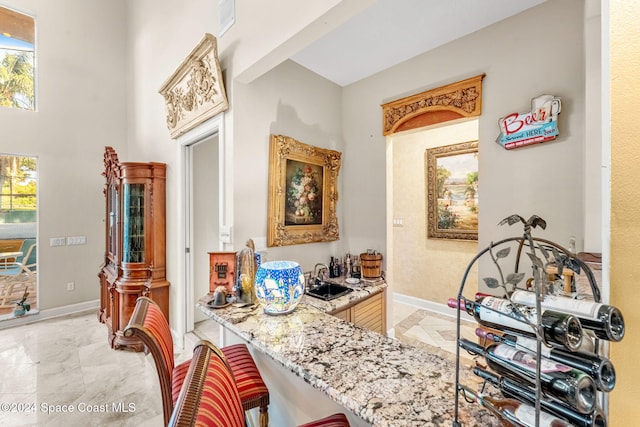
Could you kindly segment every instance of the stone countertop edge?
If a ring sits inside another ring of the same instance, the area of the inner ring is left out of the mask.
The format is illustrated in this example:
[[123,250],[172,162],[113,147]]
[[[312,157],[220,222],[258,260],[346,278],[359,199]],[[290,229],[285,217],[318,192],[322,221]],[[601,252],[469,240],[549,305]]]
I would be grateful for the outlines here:
[[[361,287],[352,293],[328,302],[305,295],[304,299],[292,313],[278,316],[266,315],[259,305],[241,308],[232,305],[222,309],[211,309],[206,306],[213,296],[207,295],[198,300],[197,307],[209,317],[247,341],[257,350],[265,354],[351,412],[376,427],[427,426],[451,426],[454,419],[455,364],[451,361],[326,314],[337,310],[373,293],[381,292],[387,284],[383,282],[376,285]],[[469,404],[460,399],[458,419],[464,426],[499,426],[497,419],[475,404]],[[464,366],[460,371],[462,379],[474,377]]]

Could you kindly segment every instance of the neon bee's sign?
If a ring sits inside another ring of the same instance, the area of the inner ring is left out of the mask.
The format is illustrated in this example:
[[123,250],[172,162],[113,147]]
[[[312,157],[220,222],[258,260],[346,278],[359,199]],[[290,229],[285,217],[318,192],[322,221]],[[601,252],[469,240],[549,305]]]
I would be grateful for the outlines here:
[[555,139],[559,134],[557,123],[557,119],[561,109],[561,103],[560,99],[552,95],[542,95],[531,100],[531,111],[526,113],[513,113],[504,117],[499,120],[499,127],[501,132],[496,141],[506,149],[512,149],[537,143],[541,143]]

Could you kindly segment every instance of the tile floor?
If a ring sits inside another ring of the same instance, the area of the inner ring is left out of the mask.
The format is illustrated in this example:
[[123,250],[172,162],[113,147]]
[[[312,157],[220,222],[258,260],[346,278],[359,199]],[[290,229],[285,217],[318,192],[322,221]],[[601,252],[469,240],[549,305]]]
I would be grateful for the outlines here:
[[[95,313],[62,317],[0,331],[0,426],[163,426],[160,393],[153,359],[141,353],[110,350],[107,343],[105,326],[97,321]],[[396,338],[450,358],[454,358],[456,329],[454,319],[408,306],[394,305]],[[188,337],[191,346],[201,337],[217,343],[217,325],[210,320],[198,324],[194,335]],[[176,359],[180,361],[190,357],[191,349],[186,349]],[[465,326],[462,334],[473,336],[473,328]]]
[[[451,317],[417,308],[416,307],[394,302],[394,332],[397,339],[449,359],[455,360],[456,348],[456,338],[457,334],[455,317]],[[461,336],[472,341],[478,340],[475,334],[476,324],[465,321],[461,321]],[[472,361],[472,357],[465,352],[461,352],[461,357],[468,361]]]

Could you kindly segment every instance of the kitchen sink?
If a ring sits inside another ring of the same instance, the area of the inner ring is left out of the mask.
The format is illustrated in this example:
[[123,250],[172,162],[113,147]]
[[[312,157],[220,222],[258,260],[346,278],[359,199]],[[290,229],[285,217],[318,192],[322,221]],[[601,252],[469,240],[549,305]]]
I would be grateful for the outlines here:
[[326,282],[320,282],[320,284],[307,291],[307,294],[320,299],[327,301],[329,301],[339,297],[347,294],[353,291],[351,288],[338,284]]

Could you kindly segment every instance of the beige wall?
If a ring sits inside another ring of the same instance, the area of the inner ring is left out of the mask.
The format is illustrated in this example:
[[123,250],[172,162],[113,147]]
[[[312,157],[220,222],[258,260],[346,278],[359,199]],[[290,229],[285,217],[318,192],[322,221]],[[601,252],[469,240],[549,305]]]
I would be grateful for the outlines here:
[[[583,2],[578,0],[551,1],[417,57],[344,88],[343,105],[345,146],[358,159],[344,173],[344,220],[349,242],[376,241],[387,245],[389,251],[399,246],[384,234],[394,212],[386,210],[386,195],[381,194],[386,178],[380,172],[386,168],[385,138],[381,135],[381,103],[484,73],[482,114],[479,119],[480,226],[478,248],[484,248],[492,241],[521,234],[522,227],[496,227],[499,221],[515,212],[526,218],[536,213],[549,223],[546,231],[536,230],[536,235],[568,245],[569,236],[577,236],[579,250],[583,248],[585,208],[584,200],[585,90]],[[563,98],[563,108],[559,121],[560,136],[553,142],[507,151],[494,142],[499,132],[498,119],[512,112],[524,112],[530,108],[530,99],[544,93],[550,93]],[[442,272],[430,268],[429,285],[400,283],[396,275],[403,274],[394,264],[392,290],[424,288],[412,296],[432,295],[439,299],[429,301],[445,304],[435,287]],[[458,254],[460,242],[435,242],[439,251],[449,250]],[[557,30],[551,32],[539,32],[539,23],[544,21]],[[493,273],[493,266],[487,258],[488,264],[480,263],[481,272],[488,269]],[[362,176],[367,176],[366,190],[356,179]],[[425,170],[421,167],[411,172],[421,178]],[[532,51],[531,43],[545,48]],[[536,54],[544,50],[544,59]],[[394,260],[402,258],[394,252]]]
[[[38,156],[40,181],[40,260],[41,302],[44,309],[94,300],[98,297],[97,276],[104,248],[102,155],[105,145],[113,145],[124,160],[152,160],[168,162],[168,273],[174,291],[182,286],[175,272],[177,229],[176,144],[169,138],[164,121],[164,106],[157,90],[206,31],[217,35],[217,3],[203,0],[70,1],[9,0],[2,4],[36,15],[38,61],[39,113],[1,110],[0,125],[4,136],[0,141],[0,151]],[[335,135],[335,147],[343,150],[344,160],[341,176],[341,249],[386,246],[385,179],[385,142],[381,135],[380,103],[486,71],[485,94],[480,130],[481,154],[481,181],[492,185],[497,198],[516,194],[517,204],[498,202],[482,209],[481,245],[494,237],[494,224],[513,208],[525,214],[535,212],[547,218],[552,228],[545,234],[565,244],[568,235],[582,236],[583,207],[576,180],[586,175],[580,164],[585,102],[580,88],[584,86],[581,1],[550,0],[539,7],[342,90],[342,98],[333,109],[342,115],[342,141]],[[263,103],[255,97],[265,92],[269,79],[283,87],[285,77],[272,75],[264,82],[239,89],[238,98],[234,98],[234,77],[242,73],[244,85],[290,55],[303,40],[309,41],[324,30],[317,28],[323,17],[331,18],[326,25],[333,26],[370,2],[314,1],[302,8],[293,0],[289,0],[280,7],[258,15],[243,2],[238,2],[238,25],[219,42],[232,106],[228,116],[230,137],[241,135],[234,143],[243,150],[260,147],[236,167],[235,180],[244,182],[242,169],[260,165],[259,175],[266,179],[266,135],[272,131],[285,133],[290,126],[308,130],[297,134],[321,146],[325,143],[309,134],[314,126],[334,134],[335,117],[324,118],[321,124],[313,120],[312,98],[287,92],[284,105],[295,105],[297,116],[282,121],[277,113],[278,94],[272,93]],[[612,346],[612,356],[620,381],[611,395],[611,426],[632,425],[640,416],[637,385],[640,381],[634,358],[638,352],[637,309],[640,297],[635,285],[638,273],[635,244],[640,238],[636,217],[638,194],[637,151],[633,142],[640,132],[637,114],[638,37],[637,23],[640,15],[637,2],[612,0],[612,158],[611,303],[621,308],[629,326],[625,340]],[[494,144],[497,117],[527,107],[527,99],[547,91],[561,96],[565,102],[560,123],[561,138],[557,142],[507,153]],[[258,191],[257,211],[238,213],[239,243],[246,237],[263,232],[266,205],[263,189]],[[87,246],[55,248],[46,246],[50,237],[87,234]],[[300,80],[294,88],[316,80],[287,65],[284,73]],[[235,101],[259,106],[241,111],[237,125],[232,120]],[[76,292],[65,291],[67,281],[76,281]],[[310,253],[309,261],[317,255],[305,245],[294,248]],[[543,21],[555,31],[539,31],[538,23]],[[245,183],[239,198],[252,187]],[[546,52],[542,61],[536,52]],[[506,165],[491,174],[496,165]]]
[[[236,1],[236,23],[217,43],[230,105],[224,120],[231,178],[226,187],[233,196],[233,206],[229,207],[229,225],[233,226],[233,243],[225,250],[239,250],[249,237],[266,237],[268,142],[269,133],[283,133],[317,146],[340,149],[340,88],[293,64],[285,64],[274,73],[264,74],[322,33],[329,30],[372,1],[371,0],[343,1],[312,0],[302,7],[295,0],[281,0],[277,4],[261,5]],[[207,31],[216,36],[218,32],[217,2],[198,0],[186,2],[173,1],[137,0],[127,3],[129,47],[127,51],[130,76],[129,85],[128,114],[130,118],[128,133],[129,160],[152,160],[167,162],[167,276],[170,283],[171,323],[179,328],[184,318],[184,282],[179,263],[184,249],[180,247],[181,189],[180,182],[179,145],[169,137],[165,122],[164,101],[157,91]],[[289,257],[300,261],[306,270],[336,251],[334,245],[323,243],[297,246],[268,252],[267,257]]]
[[[38,248],[39,308],[45,310],[98,299],[98,272],[104,256],[104,236],[103,155],[105,145],[112,145],[125,159],[127,154],[126,133],[126,70],[123,52],[126,48],[126,31],[117,31],[125,19],[125,2],[121,0],[107,2],[99,0],[46,2],[31,0],[10,0],[2,3],[19,11],[34,15],[36,20],[37,112],[20,111],[6,108],[0,109],[0,152],[36,156],[38,160],[39,244]],[[87,245],[54,247],[49,246],[50,237],[87,236]],[[67,292],[66,283],[74,281],[76,291]]]
[[637,364],[640,351],[640,310],[640,294],[637,283],[640,272],[638,257],[638,243],[640,239],[640,224],[637,218],[640,198],[640,167],[640,151],[636,142],[640,133],[640,121],[636,118],[640,109],[638,79],[640,72],[640,32],[638,26],[640,15],[640,3],[621,0],[610,0],[610,43],[611,139],[611,174],[610,303],[620,308],[625,317],[626,335],[623,341],[611,345],[611,358],[617,372],[617,386],[611,393],[610,426],[635,426],[640,418],[639,398],[640,371]]
[[[303,9],[281,1],[266,20],[239,3],[237,24],[218,41],[231,108],[226,114],[226,136],[232,144],[234,204],[233,219],[236,249],[248,238],[266,235],[267,134],[289,133],[303,141],[343,151],[338,210],[342,240],[333,244],[316,244],[273,250],[273,257],[297,256],[306,268],[329,255],[372,248],[385,252],[387,241],[385,141],[381,133],[381,102],[486,71],[485,96],[480,125],[480,179],[498,195],[487,199],[481,211],[481,244],[493,238],[497,221],[514,209],[524,215],[536,212],[549,220],[550,228],[545,235],[565,242],[569,235],[582,236],[581,161],[584,115],[582,52],[582,21],[579,1],[553,1],[342,89],[290,63],[256,80],[247,76],[260,74],[272,62],[328,30],[371,1],[352,2],[311,2]],[[25,151],[41,156],[41,177],[59,175],[41,183],[41,237],[46,239],[60,235],[88,235],[87,248],[42,248],[42,279],[52,291],[44,307],[55,307],[98,298],[95,276],[103,251],[102,149],[107,143],[115,146],[124,161],[151,160],[168,163],[167,200],[167,259],[172,301],[178,301],[183,284],[177,268],[179,225],[178,145],[170,139],[165,124],[164,103],[157,90],[206,31],[217,34],[217,8],[215,2],[196,0],[189,2],[141,0],[117,3],[108,8],[100,1],[85,2],[82,7],[49,7],[34,1],[15,0],[14,5],[36,13],[39,24],[41,111],[36,117],[12,111],[1,117],[9,128],[17,128]],[[560,125],[562,136],[557,142],[507,153],[493,142],[497,133],[496,119],[510,111],[526,109],[530,98],[548,90],[566,99]],[[533,59],[516,73],[513,64],[532,57],[521,50],[534,36],[538,43],[555,46],[547,54],[554,67]],[[59,189],[85,175],[75,193],[82,197],[60,199]],[[558,31],[538,33],[537,22],[549,21]],[[74,295],[62,291],[67,281],[75,280],[79,289]],[[248,170],[260,174],[260,183],[246,179]],[[517,194],[518,204],[508,204],[503,194]],[[48,46],[70,46],[54,56]],[[551,203],[547,195],[551,190],[563,196]],[[125,21],[128,29],[106,36]],[[87,25],[97,15],[106,17],[98,24]],[[172,316],[180,316],[181,307],[172,305]],[[58,32],[61,21],[69,30]],[[78,71],[69,81],[69,69]],[[46,107],[55,101],[56,108]]]
[[[267,225],[269,134],[287,135],[307,144],[344,152],[345,148],[341,136],[342,125],[340,104],[341,88],[291,61],[287,61],[247,85],[239,83],[234,85],[234,96],[232,101],[236,105],[234,113],[234,222],[235,226],[234,237],[238,248],[249,238],[266,236]],[[304,271],[311,270],[317,262],[329,263],[329,256],[339,256],[342,251],[339,241],[286,246],[268,249],[266,255],[268,260],[287,259],[299,262]],[[342,172],[350,167],[349,160],[344,156],[338,182],[338,200],[337,212],[340,226],[343,213],[343,184]],[[341,239],[349,233],[342,226],[340,230]]]
[[[393,227],[393,233],[390,238],[393,249],[393,278],[394,292],[430,301],[446,304],[447,299],[457,296],[462,275],[470,261],[478,251],[477,242],[434,239],[427,239],[427,205],[426,201],[425,156],[427,149],[452,144],[478,140],[478,123],[476,119],[459,123],[432,127],[422,131],[410,131],[390,136],[393,153],[393,165],[386,170],[393,183],[393,193],[388,195],[393,201],[392,218],[402,220],[402,225]],[[474,291],[477,287],[477,272],[474,268],[470,275],[468,284]]]

